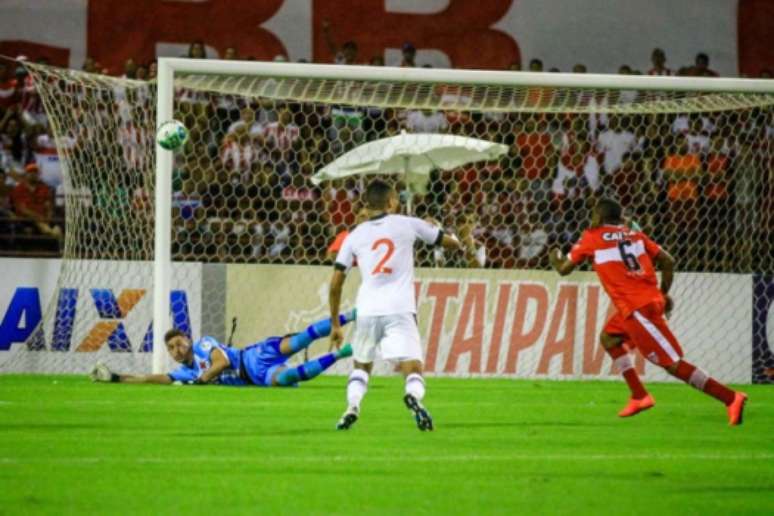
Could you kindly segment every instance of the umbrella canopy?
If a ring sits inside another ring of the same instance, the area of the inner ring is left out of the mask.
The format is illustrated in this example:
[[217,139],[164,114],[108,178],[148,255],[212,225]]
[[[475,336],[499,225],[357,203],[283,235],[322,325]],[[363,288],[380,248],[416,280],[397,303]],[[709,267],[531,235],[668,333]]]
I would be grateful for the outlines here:
[[505,145],[478,139],[455,135],[431,133],[402,133],[398,135],[369,142],[352,149],[321,169],[311,179],[316,185],[325,180],[332,180],[361,174],[405,174],[407,184],[412,192],[425,193],[431,170],[437,169],[450,170],[474,162],[492,160],[506,153],[509,148]]

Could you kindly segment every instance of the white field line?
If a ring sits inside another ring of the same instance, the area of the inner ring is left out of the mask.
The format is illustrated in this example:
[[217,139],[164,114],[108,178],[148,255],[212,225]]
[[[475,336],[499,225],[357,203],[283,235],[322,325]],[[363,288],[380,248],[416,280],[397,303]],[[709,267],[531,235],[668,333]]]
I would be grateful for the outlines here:
[[[769,461],[774,459],[774,453],[732,454],[706,454],[702,453],[690,454],[673,454],[665,453],[641,454],[538,454],[482,455],[476,454],[417,456],[400,457],[394,456],[348,456],[338,455],[332,456],[316,455],[272,456],[272,462],[307,463],[372,463],[377,462],[392,463],[487,462],[550,461],[555,462],[584,461],[654,460],[658,461],[687,460],[712,461]],[[263,457],[240,456],[157,457],[125,457],[107,456],[34,458],[12,457],[0,457],[0,464],[11,465],[23,465],[36,463],[57,464],[91,464],[114,463],[161,464],[190,463],[248,463],[263,462]]]

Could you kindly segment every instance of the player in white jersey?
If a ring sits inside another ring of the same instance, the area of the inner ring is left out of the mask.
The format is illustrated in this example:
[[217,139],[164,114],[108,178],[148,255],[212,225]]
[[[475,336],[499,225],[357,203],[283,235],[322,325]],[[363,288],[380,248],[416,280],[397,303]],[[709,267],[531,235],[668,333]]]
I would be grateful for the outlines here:
[[[416,308],[414,284],[414,244],[416,240],[450,249],[459,249],[464,246],[456,237],[447,235],[437,226],[419,219],[395,214],[399,204],[395,190],[383,181],[375,180],[369,184],[365,194],[365,201],[369,219],[359,225],[347,236],[336,259],[330,289],[330,311],[334,321],[338,320],[341,293],[346,274],[356,261],[362,278],[356,301],[358,317],[353,344],[354,371],[350,374],[347,386],[347,409],[337,425],[338,430],[348,429],[359,417],[361,401],[366,392],[373,361],[378,350],[382,359],[398,361],[405,380],[405,404],[413,413],[419,430],[433,430],[432,418],[421,403],[426,391],[422,374],[423,358],[416,318]],[[343,333],[340,325],[333,323],[330,340],[335,347],[341,346]],[[464,245],[468,254],[475,253],[475,244],[467,241]]]

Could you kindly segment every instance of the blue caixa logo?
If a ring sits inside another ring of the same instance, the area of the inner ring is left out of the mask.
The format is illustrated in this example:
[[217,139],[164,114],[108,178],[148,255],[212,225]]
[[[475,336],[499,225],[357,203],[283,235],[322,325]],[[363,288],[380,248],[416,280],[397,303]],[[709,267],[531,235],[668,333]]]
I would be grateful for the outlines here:
[[[129,340],[125,326],[126,319],[146,293],[145,289],[124,289],[116,296],[113,290],[94,288],[86,290],[99,317],[80,341],[73,343],[73,329],[78,317],[78,300],[82,290],[73,288],[63,288],[58,291],[52,336],[49,343],[39,325],[42,317],[42,311],[39,290],[33,287],[19,287],[15,291],[0,324],[0,352],[9,350],[12,345],[27,342],[30,349],[39,350],[93,352],[107,344],[113,352],[152,351],[153,335],[152,321],[148,321],[148,326],[140,345],[135,348]],[[191,326],[187,293],[182,290],[172,290],[170,294],[170,310],[173,326],[191,336]]]

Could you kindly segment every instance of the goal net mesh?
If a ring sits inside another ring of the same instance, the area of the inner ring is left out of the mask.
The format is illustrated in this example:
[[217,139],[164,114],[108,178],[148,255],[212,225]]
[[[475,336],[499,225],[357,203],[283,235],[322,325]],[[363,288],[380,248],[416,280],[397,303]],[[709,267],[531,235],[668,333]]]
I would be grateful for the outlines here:
[[[387,176],[413,203],[414,215],[434,218],[449,230],[471,229],[482,265],[473,266],[456,256],[418,247],[418,316],[429,373],[558,378],[607,378],[613,371],[596,339],[612,308],[591,272],[559,280],[549,269],[546,251],[555,246],[567,251],[589,222],[592,204],[603,194],[620,200],[628,217],[677,258],[676,307],[670,322],[690,358],[728,381],[766,380],[765,369],[774,366],[765,335],[774,265],[774,94],[618,90],[612,76],[609,90],[386,81],[358,81],[175,73],[174,116],[189,129],[189,140],[174,156],[172,211],[172,268],[170,308],[174,324],[197,337],[207,334],[241,347],[270,335],[290,333],[327,314],[327,285],[335,236],[355,225],[367,176],[313,184],[311,177],[324,166],[363,143],[407,132],[463,135],[507,145],[503,157],[450,170],[436,170],[409,188],[400,176]],[[0,371],[83,372],[98,359],[126,372],[150,370],[155,153],[156,85],[25,63],[45,106],[63,162],[67,227],[59,281],[40,326],[0,359]],[[353,303],[358,273],[353,272],[344,297]],[[665,379],[660,369],[647,365],[646,378]]]

